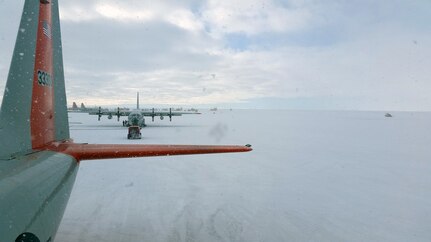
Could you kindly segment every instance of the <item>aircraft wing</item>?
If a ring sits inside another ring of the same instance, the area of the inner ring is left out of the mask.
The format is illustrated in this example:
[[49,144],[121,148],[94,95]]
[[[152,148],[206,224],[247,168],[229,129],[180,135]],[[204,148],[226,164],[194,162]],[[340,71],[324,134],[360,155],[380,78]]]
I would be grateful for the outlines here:
[[201,113],[193,112],[178,112],[160,111],[155,112],[147,111],[142,111],[141,113],[142,115],[147,117],[158,116],[166,116],[164,117],[171,116],[179,116],[187,114],[199,114]]
[[201,114],[197,112],[190,112],[172,111],[171,107],[169,110],[170,111],[156,111],[153,107],[153,109],[146,111],[141,111],[141,115],[148,117],[152,117],[152,121],[154,121],[154,117],[160,117],[160,119],[163,119],[165,117],[169,117],[171,121],[172,120],[172,116],[180,116],[186,114]]
[[117,116],[119,113],[119,116],[127,116],[132,112],[130,111],[119,111],[121,112],[113,111],[100,111],[102,112],[96,111],[91,111],[93,112],[88,112],[90,116],[91,115],[100,115]]
[[99,109],[96,111],[92,111],[88,112],[90,116],[91,115],[98,115],[98,118],[100,122],[100,118],[104,115],[108,116],[109,120],[110,119],[114,116],[117,116],[118,121],[119,120],[121,116],[130,116],[128,115],[132,112],[128,110],[121,110],[119,107],[116,111],[108,110],[102,110],[100,106]]

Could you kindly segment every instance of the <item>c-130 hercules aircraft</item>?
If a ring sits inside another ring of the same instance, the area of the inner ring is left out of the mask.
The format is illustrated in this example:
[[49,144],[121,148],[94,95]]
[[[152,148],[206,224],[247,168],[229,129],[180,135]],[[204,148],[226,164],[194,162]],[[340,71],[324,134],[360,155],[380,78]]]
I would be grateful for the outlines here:
[[165,145],[127,145],[83,144],[74,143],[70,138],[66,103],[58,4],[58,0],[26,0],[24,7],[1,108],[0,117],[0,241],[39,241],[44,242],[53,241],[72,189],[80,161],[84,160],[114,158],[196,154],[232,152],[246,152],[252,149],[248,146]]
[[120,108],[117,108],[117,111],[102,111],[101,107],[99,107],[98,111],[93,110],[88,113],[91,115],[98,115],[98,119],[100,122],[100,118],[104,115],[108,115],[108,119],[112,119],[113,116],[117,116],[117,121],[120,121],[120,116],[127,116],[128,118],[126,122],[123,122],[123,126],[135,126],[144,127],[146,126],[145,121],[145,117],[152,117],[152,121],[154,122],[154,118],[158,116],[162,121],[165,117],[169,117],[170,122],[173,116],[181,116],[187,114],[201,114],[197,112],[184,112],[172,111],[172,108],[169,108],[169,111],[155,111],[154,107],[150,111],[144,110],[140,110],[139,105],[139,91],[137,94],[137,104],[136,109],[131,111],[127,110],[120,110]]

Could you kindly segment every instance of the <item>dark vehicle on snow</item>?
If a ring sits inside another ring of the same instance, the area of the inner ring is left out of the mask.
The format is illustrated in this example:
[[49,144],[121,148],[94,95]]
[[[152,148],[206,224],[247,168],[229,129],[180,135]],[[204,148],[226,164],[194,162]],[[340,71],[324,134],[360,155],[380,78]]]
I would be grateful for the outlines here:
[[128,133],[127,138],[130,139],[141,139],[141,131],[140,133],[141,128],[138,126],[129,126],[128,131]]

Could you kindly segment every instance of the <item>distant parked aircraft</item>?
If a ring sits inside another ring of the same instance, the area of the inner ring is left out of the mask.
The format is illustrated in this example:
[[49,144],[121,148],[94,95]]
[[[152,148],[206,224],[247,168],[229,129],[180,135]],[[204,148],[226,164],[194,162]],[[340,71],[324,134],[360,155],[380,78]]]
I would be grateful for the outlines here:
[[116,111],[102,110],[100,106],[98,111],[93,110],[88,113],[91,115],[98,115],[98,119],[100,122],[100,118],[104,115],[108,115],[108,119],[112,119],[114,115],[117,116],[117,121],[119,121],[121,116],[127,116],[128,120],[125,122],[123,122],[123,126],[138,126],[142,127],[146,126],[145,123],[145,117],[151,117],[153,122],[155,117],[160,117],[161,120],[168,116],[171,122],[173,116],[180,116],[184,114],[201,114],[197,112],[186,112],[172,111],[172,108],[169,108],[169,111],[157,111],[153,108],[150,110],[141,110],[139,106],[139,91],[137,94],[137,106],[135,110],[123,110],[118,107]]
[[73,103],[72,107],[67,110],[69,112],[89,112],[93,110],[97,110],[97,108],[86,108],[84,104],[85,103],[81,103],[80,107],[79,108],[75,101],[74,103],[73,101]]
[[0,240],[9,242],[14,241],[31,241],[52,242],[55,238],[56,233],[67,204],[78,170],[81,160],[153,156],[158,156],[251,151],[248,146],[207,146],[185,145],[137,145],[81,144],[75,143],[70,139],[66,100],[59,18],[58,0],[26,0],[24,7],[6,86],[0,112]]

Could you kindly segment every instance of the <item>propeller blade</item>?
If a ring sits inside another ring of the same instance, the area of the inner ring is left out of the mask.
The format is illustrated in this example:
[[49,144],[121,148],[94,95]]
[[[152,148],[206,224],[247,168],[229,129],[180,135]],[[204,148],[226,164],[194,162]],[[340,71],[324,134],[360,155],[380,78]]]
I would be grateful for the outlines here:
[[98,118],[98,120],[99,122],[102,115],[101,108],[99,105]]
[[169,109],[169,113],[170,123],[172,120],[172,108]]

